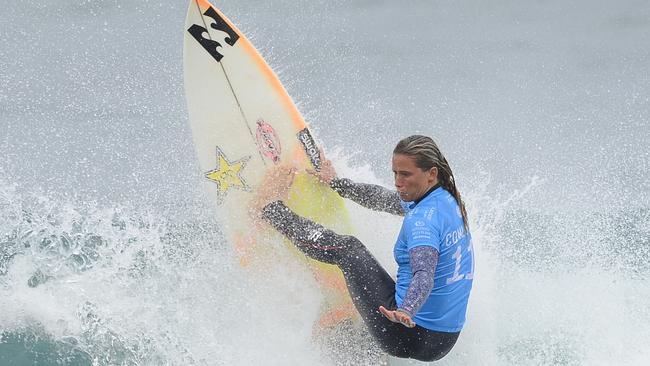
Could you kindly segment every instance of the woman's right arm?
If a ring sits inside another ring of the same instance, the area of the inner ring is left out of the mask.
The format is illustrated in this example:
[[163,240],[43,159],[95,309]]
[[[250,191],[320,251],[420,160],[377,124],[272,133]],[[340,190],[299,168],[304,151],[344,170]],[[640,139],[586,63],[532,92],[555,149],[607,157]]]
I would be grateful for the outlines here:
[[404,216],[404,209],[400,203],[400,199],[397,192],[378,185],[361,183],[356,183],[349,179],[343,178],[335,178],[330,181],[330,187],[343,197],[350,199],[360,205],[373,210]]
[[342,178],[338,178],[335,170],[330,160],[325,157],[323,151],[320,149],[321,164],[318,170],[310,169],[306,169],[309,173],[315,176],[323,183],[328,185],[340,195],[353,201],[367,208],[378,211],[382,211],[393,214],[403,216],[405,213],[400,201],[398,193],[378,185],[360,183],[356,183],[349,179]]

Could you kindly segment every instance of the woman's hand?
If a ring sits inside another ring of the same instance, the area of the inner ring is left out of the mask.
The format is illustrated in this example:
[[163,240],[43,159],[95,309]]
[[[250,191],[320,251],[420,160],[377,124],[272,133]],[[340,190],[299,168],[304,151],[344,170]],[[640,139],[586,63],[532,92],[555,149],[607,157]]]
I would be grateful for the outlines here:
[[326,158],[322,149],[322,147],[319,151],[321,159],[321,165],[320,170],[316,171],[315,169],[305,169],[309,174],[313,175],[319,179],[323,183],[329,186],[333,179],[335,179],[337,176],[336,172],[330,160]]
[[262,208],[267,204],[276,200],[285,200],[288,196],[289,189],[293,183],[297,169],[294,167],[286,165],[279,165],[267,173],[257,190],[255,197],[251,200],[250,209],[251,213],[255,216],[259,214]]
[[389,310],[382,306],[380,306],[379,311],[387,318],[391,321],[395,323],[400,323],[408,328],[412,328],[416,325],[409,315],[404,312],[396,310]]

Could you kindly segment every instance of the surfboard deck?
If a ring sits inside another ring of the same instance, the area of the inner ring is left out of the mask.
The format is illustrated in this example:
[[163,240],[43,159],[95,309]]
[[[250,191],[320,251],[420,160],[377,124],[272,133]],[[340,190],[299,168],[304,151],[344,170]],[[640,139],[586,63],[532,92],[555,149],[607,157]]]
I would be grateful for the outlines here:
[[[257,230],[248,208],[265,175],[277,166],[283,164],[295,166],[299,170],[289,191],[287,205],[297,213],[329,227],[340,233],[352,233],[350,221],[342,199],[333,191],[318,182],[316,178],[304,173],[305,168],[319,169],[322,157],[311,133],[303,118],[278,78],[259,53],[238,28],[217,9],[205,0],[190,0],[185,24],[184,41],[184,80],[189,119],[198,160],[204,176],[203,185],[218,209],[225,236],[240,256],[240,265],[255,268],[254,260],[269,251],[268,247],[257,244],[250,230]],[[307,260],[324,294],[323,314],[320,319],[320,327],[330,327],[347,320],[357,322],[359,317],[349,297],[342,274],[338,268],[311,260]],[[291,253],[298,260],[305,260],[303,255],[294,249]]]

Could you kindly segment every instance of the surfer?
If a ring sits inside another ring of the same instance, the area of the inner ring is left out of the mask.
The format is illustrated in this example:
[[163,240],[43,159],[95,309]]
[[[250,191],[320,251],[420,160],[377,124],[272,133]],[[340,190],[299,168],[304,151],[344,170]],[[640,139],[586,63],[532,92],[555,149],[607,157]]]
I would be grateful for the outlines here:
[[[294,245],[311,258],[338,266],[343,272],[350,295],[369,331],[384,351],[393,356],[428,361],[440,360],[452,349],[464,324],[467,305],[473,277],[473,255],[466,211],[449,164],[433,140],[429,137],[416,135],[400,140],[393,152],[392,165],[397,191],[392,191],[380,186],[357,183],[345,178],[339,178],[329,160],[324,159],[320,171],[309,171],[342,196],[370,209],[404,216],[402,227],[394,247],[394,256],[398,266],[396,281],[386,272],[363,244],[353,236],[338,234],[316,223],[295,214],[280,200],[269,202],[270,190],[261,194],[266,197],[258,207],[263,207],[260,214],[264,220],[291,240]],[[285,170],[270,178],[276,181],[282,176],[293,175]],[[287,188],[283,188],[275,197],[286,195]]]

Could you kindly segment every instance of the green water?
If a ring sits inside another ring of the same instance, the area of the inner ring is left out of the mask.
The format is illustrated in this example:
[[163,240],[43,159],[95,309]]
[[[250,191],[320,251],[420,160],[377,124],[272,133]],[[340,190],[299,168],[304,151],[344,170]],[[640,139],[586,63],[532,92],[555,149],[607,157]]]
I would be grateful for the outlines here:
[[57,341],[47,336],[28,331],[21,333],[3,333],[0,337],[0,365],[5,366],[51,366],[55,365],[78,366],[92,365],[92,358],[73,344],[74,342]]

